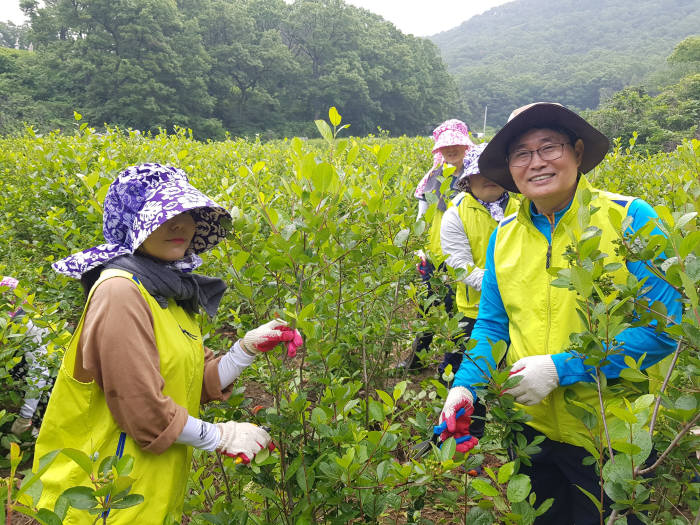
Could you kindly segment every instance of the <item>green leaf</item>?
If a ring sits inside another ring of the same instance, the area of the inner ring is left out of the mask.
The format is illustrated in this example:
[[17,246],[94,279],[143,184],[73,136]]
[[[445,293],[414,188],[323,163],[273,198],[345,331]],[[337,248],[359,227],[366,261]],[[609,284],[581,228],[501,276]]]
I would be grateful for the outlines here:
[[132,455],[125,455],[116,463],[115,467],[118,474],[122,476],[126,476],[131,473],[134,463],[134,459]]
[[497,480],[499,484],[503,484],[509,481],[511,478],[515,469],[515,462],[511,461],[502,465],[498,472],[498,476]]
[[620,440],[613,440],[611,443],[612,448],[618,451],[628,455],[633,455],[637,454],[642,451],[640,447],[632,443],[626,441]]
[[637,422],[636,416],[628,410],[622,407],[618,406],[613,406],[609,409],[613,414],[622,420],[628,423],[633,424]]
[[407,228],[404,228],[397,233],[393,240],[393,244],[398,247],[402,247],[405,245],[411,231]]
[[395,385],[392,394],[394,399],[397,401],[402,397],[406,390],[408,383],[407,381],[401,381]]
[[381,390],[377,390],[378,395],[384,403],[386,405],[391,409],[393,409],[395,404],[394,399],[387,393]]
[[377,162],[380,167],[385,163],[392,151],[393,147],[392,143],[386,143],[382,145],[377,154]]
[[643,373],[636,369],[629,368],[625,368],[621,370],[620,375],[622,378],[628,381],[641,383],[647,381],[648,377]]
[[332,125],[337,127],[341,122],[341,116],[338,112],[336,108],[337,107],[331,106],[329,110],[329,121],[330,121]]
[[447,461],[453,458],[456,451],[456,440],[451,437],[444,441],[440,449],[440,457],[442,462]]
[[123,509],[132,507],[138,505],[144,501],[144,497],[139,494],[130,494],[119,500],[114,502],[110,502],[110,507],[114,509]]
[[70,503],[69,499],[62,495],[57,498],[54,507],[54,512],[60,520],[64,520],[67,513],[70,507]]
[[372,419],[376,421],[384,421],[384,416],[383,405],[373,399],[369,399],[369,412]]
[[83,486],[75,486],[65,490],[62,494],[69,502],[72,507],[83,510],[91,509],[97,507],[97,502],[93,495],[94,492],[91,488]]
[[698,213],[696,212],[689,212],[680,217],[676,222],[676,228],[679,229],[683,228],[683,227],[696,217],[697,217]]
[[474,489],[485,496],[492,497],[498,496],[499,492],[497,488],[493,487],[490,483],[485,480],[481,478],[477,478],[472,481],[471,485]]
[[[531,491],[531,485],[530,478],[524,474],[516,474],[509,481],[506,492],[508,500],[512,503],[520,502],[525,500]],[[499,472],[499,478],[500,476],[500,470]]]
[[686,412],[691,413],[695,412],[697,405],[697,400],[695,396],[690,394],[686,394],[681,396],[676,400],[674,405],[676,409]]
[[589,499],[596,507],[599,513],[601,511],[602,507],[600,500],[594,496],[589,492],[578,485],[575,485],[580,491],[586,495]]
[[497,364],[501,362],[505,355],[507,351],[507,345],[505,341],[501,340],[491,345],[491,350],[492,356],[494,360]]
[[93,463],[89,456],[83,452],[76,449],[67,448],[62,450],[63,454],[68,457],[80,467],[84,471],[89,475],[92,474]]
[[679,275],[681,279],[683,286],[683,291],[689,300],[693,308],[697,308],[698,304],[698,294],[693,281],[689,277],[685,272],[679,270]]
[[41,508],[37,513],[36,516],[38,520],[47,525],[62,525],[62,519],[57,515],[53,512],[45,508]]
[[318,130],[323,138],[328,142],[333,142],[333,134],[331,129],[329,125],[323,120],[318,119],[314,121]]
[[493,515],[489,511],[478,506],[473,506],[470,510],[466,518],[466,523],[473,525],[491,525],[495,522]]

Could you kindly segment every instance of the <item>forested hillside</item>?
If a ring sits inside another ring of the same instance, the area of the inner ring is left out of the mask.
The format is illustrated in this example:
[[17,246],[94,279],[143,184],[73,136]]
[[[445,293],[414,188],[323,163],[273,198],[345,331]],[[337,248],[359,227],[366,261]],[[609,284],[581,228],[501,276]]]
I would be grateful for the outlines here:
[[436,35],[430,39],[438,45],[451,73],[455,75],[467,107],[467,117],[471,123],[483,122],[484,108],[488,106],[488,123],[495,128],[502,125],[513,108],[535,100],[554,100],[579,109],[592,109],[621,89],[632,85],[645,84],[660,91],[664,84],[677,82],[682,75],[666,64],[666,59],[681,40],[700,31],[700,3],[696,0],[642,0],[634,2],[627,0],[564,0],[553,2],[546,0],[517,0],[474,17],[452,30]]
[[[310,133],[309,123],[332,104],[351,120],[353,134],[376,133],[378,126],[395,134],[424,134],[458,108],[457,90],[433,42],[404,34],[375,14],[345,4],[342,0],[298,0],[289,6],[282,0],[141,0],[134,2],[56,0],[42,3],[30,0],[22,3],[32,26],[20,36],[20,44],[30,42],[34,51],[1,49],[0,58],[0,134],[15,130],[27,122],[42,130],[72,125],[74,109],[93,125],[108,124],[145,130],[171,129],[175,126],[190,127],[199,138],[223,138],[225,131],[237,135],[261,133],[264,137]],[[5,23],[0,28],[4,45],[15,45],[17,28]]]

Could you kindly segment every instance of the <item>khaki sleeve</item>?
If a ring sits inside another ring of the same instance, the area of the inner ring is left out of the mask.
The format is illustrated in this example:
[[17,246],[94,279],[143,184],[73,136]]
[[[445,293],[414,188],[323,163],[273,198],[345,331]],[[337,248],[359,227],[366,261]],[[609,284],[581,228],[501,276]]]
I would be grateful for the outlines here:
[[145,450],[157,454],[164,452],[179,436],[188,418],[187,409],[177,404],[169,397],[163,394],[164,380],[160,373],[159,353],[155,341],[153,317],[149,307],[135,283],[125,278],[115,277],[101,283],[94,292],[88,307],[78,349],[78,355],[82,354],[82,365],[104,391],[107,404],[117,424]]
[[222,390],[218,368],[218,364],[222,356],[215,356],[209,348],[204,347],[204,375],[201,396],[201,404],[205,403],[209,401],[217,400],[222,401],[230,397],[233,387],[233,383],[226,388]]

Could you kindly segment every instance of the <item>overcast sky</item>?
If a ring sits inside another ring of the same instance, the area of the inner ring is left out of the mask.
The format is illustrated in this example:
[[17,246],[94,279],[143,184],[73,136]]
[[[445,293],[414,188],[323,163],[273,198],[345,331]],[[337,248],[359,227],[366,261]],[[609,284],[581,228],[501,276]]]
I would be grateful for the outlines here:
[[[402,32],[422,36],[426,36],[454,28],[466,20],[495,6],[505,3],[510,0],[345,0],[350,4],[367,9],[381,16],[395,24]],[[0,0],[0,21],[11,20],[16,24],[20,24],[25,20],[19,8],[19,0]]]

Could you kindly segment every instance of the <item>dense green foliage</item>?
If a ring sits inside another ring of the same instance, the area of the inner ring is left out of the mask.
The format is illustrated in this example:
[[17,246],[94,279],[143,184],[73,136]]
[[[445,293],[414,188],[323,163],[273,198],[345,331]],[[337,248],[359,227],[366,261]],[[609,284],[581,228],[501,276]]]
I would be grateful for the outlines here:
[[600,109],[586,113],[588,120],[609,137],[620,137],[626,144],[634,135],[637,146],[654,153],[660,150],[672,151],[684,138],[693,137],[700,138],[700,37],[694,36],[679,42],[667,61],[688,74],[677,83],[666,86],[661,93],[654,97],[641,87],[627,88],[615,94],[603,103]]
[[345,4],[342,0],[298,0],[290,5],[281,0],[147,0],[136,2],[50,0],[42,3],[26,0],[21,4],[31,19],[27,36],[35,51],[8,55],[0,67],[0,133],[17,130],[26,121],[42,132],[70,125],[75,109],[95,123],[152,131],[180,126],[192,128],[198,138],[224,138],[225,131],[237,136],[261,133],[265,138],[314,132],[308,124],[333,103],[352,120],[354,135],[376,132],[379,125],[395,134],[424,134],[459,108],[456,86],[431,41],[401,34],[392,24],[369,12]]
[[[454,441],[422,458],[412,458],[411,446],[429,436],[447,390],[435,380],[392,376],[391,367],[406,351],[416,331],[429,326],[437,333],[427,360],[432,363],[453,343],[457,322],[435,307],[422,319],[417,306],[426,299],[415,271],[413,251],[425,244],[425,222],[415,220],[414,185],[430,164],[429,139],[335,139],[341,118],[331,112],[331,124],[317,123],[324,140],[199,142],[188,133],[148,135],[108,128],[101,134],[77,121],[75,132],[37,135],[28,129],[22,136],[0,138],[0,175],[6,183],[0,197],[0,272],[21,278],[20,298],[29,293],[27,309],[36,323],[51,329],[50,345],[59,357],[83,304],[78,284],[49,270],[50,261],[101,241],[101,202],[109,182],[125,166],[149,160],[185,168],[195,185],[233,211],[234,227],[229,239],[207,255],[201,272],[224,277],[230,286],[216,320],[202,323],[208,346],[223,352],[234,337],[276,313],[294,323],[305,334],[306,344],[294,360],[273,351],[258,359],[238,382],[241,386],[227,403],[209,405],[203,418],[251,420],[270,426],[279,450],[261,453],[249,468],[210,453],[196,453],[185,509],[192,523],[368,523],[394,521],[425,524],[440,511],[449,523],[531,523],[538,511],[532,507],[529,478],[517,471],[533,447],[517,437],[523,416],[513,410],[512,396],[500,395],[509,371],[498,372],[484,397],[491,411],[480,453],[453,458]],[[652,441],[645,429],[653,411],[649,395],[621,411],[628,426],[612,436],[612,450],[593,442],[603,469],[606,492],[624,508],[650,509],[651,523],[681,525],[698,512],[698,484],[690,481],[697,472],[687,426],[700,417],[698,302],[698,233],[700,141],[686,142],[674,152],[645,158],[619,146],[591,176],[596,185],[646,198],[663,215],[670,242],[643,235],[632,245],[648,250],[629,255],[653,257],[665,249],[676,257],[666,271],[685,299],[684,324],[667,328],[675,337],[684,336],[677,365],[662,399],[664,408],[652,443],[665,457],[646,482],[633,471],[651,450]],[[2,406],[16,406],[19,386],[6,373],[20,357],[22,327],[7,324],[8,304],[0,303]],[[596,312],[596,325],[589,328],[603,332],[631,321],[636,310],[613,294],[607,297],[583,296]],[[572,241],[581,259],[574,288],[600,278],[601,254],[593,261],[595,235]],[[482,464],[485,451],[498,459],[473,480],[455,466]],[[598,407],[573,407],[594,426]],[[503,447],[510,442],[519,458],[510,462]],[[0,414],[0,424],[5,432],[13,416]],[[638,363],[630,363],[632,379],[639,379]],[[255,384],[253,400],[242,386]],[[1,434],[3,448],[14,438]],[[629,283],[626,293],[635,295],[635,283]],[[605,358],[590,350],[598,365]],[[27,491],[22,502],[32,507]],[[649,312],[639,311],[647,323]]]
[[640,1],[615,0],[575,1],[519,0],[492,9],[467,21],[456,28],[430,37],[439,47],[450,71],[455,75],[468,109],[465,117],[478,128],[484,119],[484,107],[488,106],[488,123],[496,128],[504,124],[511,110],[534,100],[553,100],[578,109],[593,109],[614,93],[630,85],[647,84],[651,90],[679,80],[677,70],[665,64],[665,59],[679,42],[690,35],[697,34],[700,23],[700,5],[696,0]]

